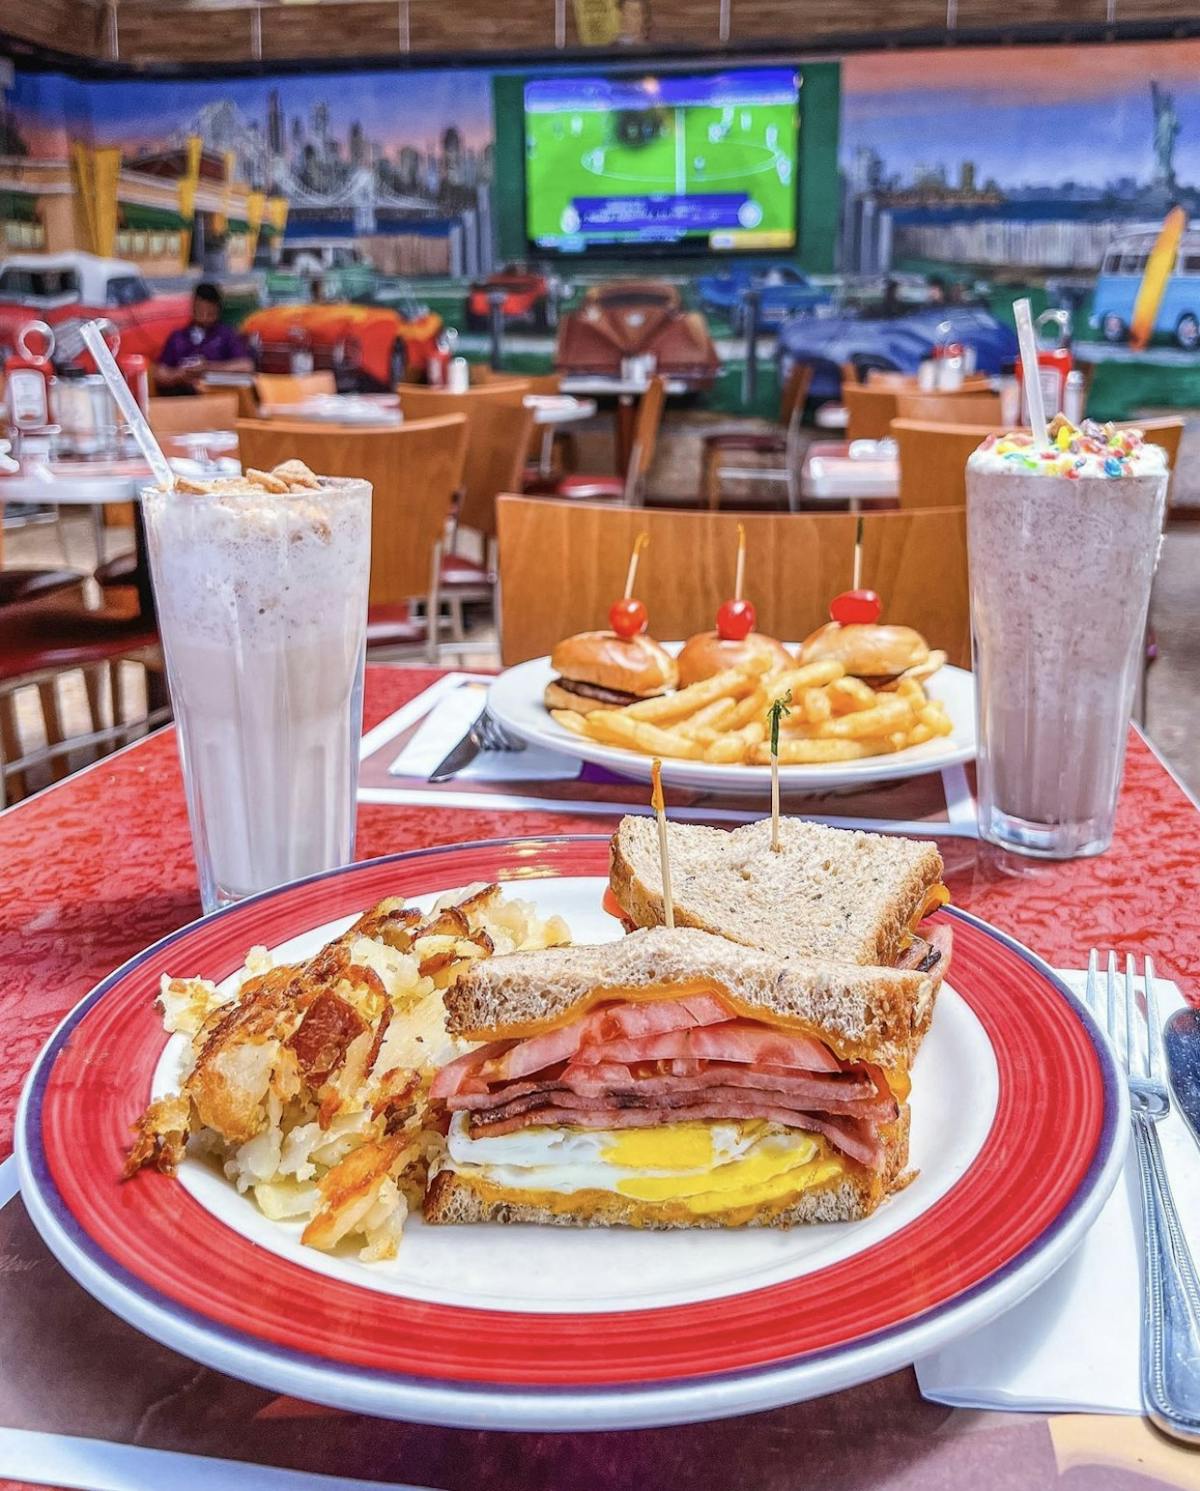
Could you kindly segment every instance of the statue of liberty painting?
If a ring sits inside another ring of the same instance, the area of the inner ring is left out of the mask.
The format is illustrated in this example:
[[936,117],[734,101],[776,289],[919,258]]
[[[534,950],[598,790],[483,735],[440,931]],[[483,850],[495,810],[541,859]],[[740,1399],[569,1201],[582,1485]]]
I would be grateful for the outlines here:
[[1173,160],[1175,144],[1181,128],[1175,108],[1173,95],[1169,93],[1155,81],[1150,81],[1151,97],[1154,114],[1154,149],[1156,165],[1155,181],[1173,194],[1176,188],[1176,182]]

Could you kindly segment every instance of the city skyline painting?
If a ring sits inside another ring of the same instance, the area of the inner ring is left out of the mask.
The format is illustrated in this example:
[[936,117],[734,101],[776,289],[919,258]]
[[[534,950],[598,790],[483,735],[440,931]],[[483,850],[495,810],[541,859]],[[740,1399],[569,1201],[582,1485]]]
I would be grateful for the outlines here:
[[1058,187],[1067,182],[1100,189],[1113,182],[1148,184],[1154,177],[1156,113],[1149,86],[1153,80],[1170,99],[1178,129],[1174,145],[1174,170],[1180,183],[1200,187],[1200,42],[1176,41],[1100,47],[967,49],[866,54],[843,60],[840,154],[844,170],[851,171],[864,151],[877,156],[886,175],[908,185],[920,174],[944,169],[949,180],[956,181],[963,161],[971,162],[977,183],[992,180],[1005,190]]

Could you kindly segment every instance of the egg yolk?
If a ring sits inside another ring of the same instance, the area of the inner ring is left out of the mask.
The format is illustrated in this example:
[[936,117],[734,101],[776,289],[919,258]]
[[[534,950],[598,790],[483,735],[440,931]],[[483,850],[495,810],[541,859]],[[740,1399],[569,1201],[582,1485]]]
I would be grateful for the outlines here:
[[621,1168],[656,1170],[682,1170],[708,1168],[715,1162],[711,1126],[698,1122],[688,1122],[652,1128],[617,1131],[601,1153],[604,1163]]

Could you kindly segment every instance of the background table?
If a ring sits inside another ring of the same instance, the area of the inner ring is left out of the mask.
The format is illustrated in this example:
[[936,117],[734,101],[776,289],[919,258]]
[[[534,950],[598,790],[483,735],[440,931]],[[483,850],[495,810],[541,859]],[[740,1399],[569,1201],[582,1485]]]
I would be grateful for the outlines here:
[[[1139,1419],[966,1413],[922,1401],[910,1370],[818,1401],[733,1420],[667,1429],[595,1435],[509,1434],[445,1430],[326,1412],[220,1376],[147,1341],[134,1344],[156,1388],[149,1408],[128,1385],[111,1381],[106,1362],[129,1350],[132,1331],[63,1280],[64,1314],[46,1320],[34,1286],[55,1268],[15,1200],[0,1210],[0,1262],[7,1271],[29,1269],[29,1308],[0,1323],[0,1360],[21,1362],[36,1428],[351,1477],[475,1491],[555,1491],[646,1486],[658,1491],[800,1491],[1016,1491],[1069,1486],[1082,1491],[1144,1491],[1153,1486],[1200,1486],[1200,1456],[1163,1441]],[[103,974],[153,940],[200,914],[173,734],[168,729],[0,815],[0,1155],[9,1154],[15,1106],[24,1074],[57,1021]],[[954,902],[994,921],[1059,966],[1080,966],[1093,943],[1154,957],[1160,971],[1200,998],[1200,812],[1139,736],[1131,740],[1115,843],[1107,856],[1058,864],[1024,860],[963,838],[942,840]],[[591,816],[425,807],[366,806],[359,814],[359,852],[362,858],[459,839],[612,830],[613,821]],[[439,676],[438,671],[373,668],[367,672],[366,725],[373,726]],[[57,1420],[53,1402],[65,1394],[81,1404],[79,1419]],[[166,1491],[173,1479],[152,1460],[141,1484]],[[214,1470],[212,1486],[236,1485]]]
[[860,501],[897,500],[899,493],[900,472],[898,456],[873,455],[868,457],[851,457],[850,442],[815,442],[808,447],[801,471],[800,494],[802,500],[849,502],[851,512],[858,511]]

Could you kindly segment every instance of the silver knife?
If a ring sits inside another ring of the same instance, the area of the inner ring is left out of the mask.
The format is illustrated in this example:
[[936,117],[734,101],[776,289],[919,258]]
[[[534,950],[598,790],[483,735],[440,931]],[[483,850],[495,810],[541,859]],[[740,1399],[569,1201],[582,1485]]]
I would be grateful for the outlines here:
[[1167,1021],[1164,1028],[1164,1042],[1168,1071],[1173,1094],[1193,1136],[1200,1146],[1200,1010],[1190,1008],[1176,1011]]
[[453,777],[471,763],[479,753],[481,748],[474,725],[467,732],[451,749],[427,779],[430,784],[440,783]]

